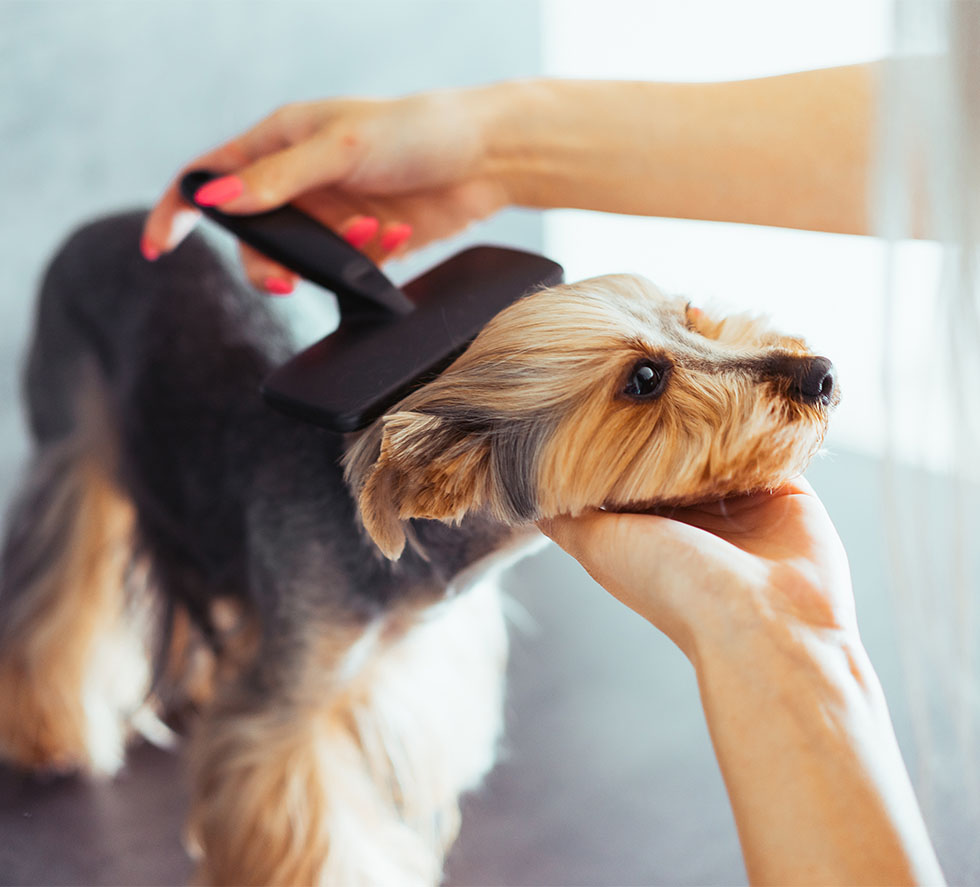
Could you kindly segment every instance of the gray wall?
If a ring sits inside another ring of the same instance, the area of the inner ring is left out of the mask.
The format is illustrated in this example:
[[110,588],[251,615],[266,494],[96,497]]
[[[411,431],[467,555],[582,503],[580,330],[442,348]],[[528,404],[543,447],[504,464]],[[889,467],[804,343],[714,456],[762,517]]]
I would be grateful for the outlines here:
[[[240,131],[286,101],[347,94],[392,95],[433,87],[472,84],[539,72],[538,4],[532,0],[358,0],[354,2],[293,2],[289,0],[0,0],[0,367],[0,495],[5,499],[26,450],[17,395],[17,368],[27,339],[36,283],[45,262],[67,231],[81,219],[120,208],[151,203],[176,169],[194,155]],[[534,214],[510,211],[472,231],[462,238],[541,247],[540,220]],[[461,244],[459,240],[433,249],[392,275],[402,278]],[[306,291],[280,310],[294,312],[329,297]]]

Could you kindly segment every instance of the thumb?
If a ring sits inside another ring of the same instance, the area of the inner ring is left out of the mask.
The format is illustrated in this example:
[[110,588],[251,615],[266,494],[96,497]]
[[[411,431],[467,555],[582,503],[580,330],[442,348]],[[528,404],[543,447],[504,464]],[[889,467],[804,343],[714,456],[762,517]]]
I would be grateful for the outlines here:
[[579,520],[566,514],[539,519],[537,523],[538,529],[546,536],[567,552],[571,553],[570,549],[575,547],[576,530]]
[[647,586],[661,580],[666,569],[675,574],[697,573],[699,563],[706,555],[705,546],[711,541],[707,533],[682,523],[657,515],[592,511],[573,518],[565,515],[538,521],[538,527],[585,568],[594,579],[621,598],[628,592],[621,590],[632,585]]
[[595,511],[576,516],[560,515],[538,521],[538,526],[540,530],[566,552],[581,562],[584,567],[594,576],[595,563],[604,559],[603,555],[616,543],[618,530],[617,516]]
[[690,657],[693,648],[686,618],[687,609],[697,596],[687,592],[698,589],[690,567],[698,568],[684,539],[674,535],[677,528],[683,534],[695,532],[692,528],[655,515],[594,512],[573,518],[565,516],[539,521],[539,528],[580,563],[594,580],[614,597],[666,634]]
[[222,212],[248,214],[270,210],[286,204],[313,188],[332,184],[343,178],[350,170],[353,160],[350,150],[345,148],[340,139],[321,136],[311,138],[285,149],[265,156],[235,173],[209,182],[196,193],[197,202],[207,205],[219,206]]

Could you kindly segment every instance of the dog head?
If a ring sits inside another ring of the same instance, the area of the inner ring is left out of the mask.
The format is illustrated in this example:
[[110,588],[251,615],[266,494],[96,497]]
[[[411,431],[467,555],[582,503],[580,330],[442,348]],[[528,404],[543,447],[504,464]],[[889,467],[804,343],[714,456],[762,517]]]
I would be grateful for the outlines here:
[[656,505],[690,503],[777,486],[802,471],[820,447],[839,392],[830,360],[813,355],[802,340],[775,333],[761,320],[746,316],[712,317],[633,275],[611,275],[548,289],[526,297],[500,313],[449,368],[372,425],[350,448],[345,459],[348,481],[358,502],[364,527],[387,557],[398,558],[405,543],[404,521],[414,517],[456,522],[470,511],[481,510],[510,525],[596,507],[639,511]]

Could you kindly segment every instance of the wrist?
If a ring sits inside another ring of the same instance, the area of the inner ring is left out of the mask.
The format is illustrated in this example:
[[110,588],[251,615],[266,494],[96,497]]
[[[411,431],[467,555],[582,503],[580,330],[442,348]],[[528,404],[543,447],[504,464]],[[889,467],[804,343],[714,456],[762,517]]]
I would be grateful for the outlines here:
[[483,174],[501,189],[510,205],[543,208],[562,205],[553,193],[554,163],[557,154],[555,142],[559,141],[562,127],[555,113],[558,106],[555,82],[544,79],[530,79],[500,82],[481,88],[476,98],[477,115],[484,145]]
[[729,648],[714,648],[694,661],[707,724],[732,805],[751,883],[942,883],[942,876],[926,833],[893,731],[883,693],[856,630],[806,627],[801,630],[767,631],[748,637],[740,655],[732,658]]
[[878,705],[882,700],[879,682],[865,650],[855,624],[826,623],[818,624],[801,620],[794,614],[779,609],[745,619],[734,619],[723,626],[720,619],[692,633],[687,654],[694,667],[702,693],[719,700],[754,695],[777,702],[789,711],[802,702],[808,711],[814,699],[823,698],[828,706]]
[[743,658],[780,655],[794,657],[825,645],[861,648],[849,570],[843,548],[831,527],[823,541],[825,552],[821,560],[812,563],[804,559],[796,563],[756,564],[758,570],[729,572],[712,594],[700,597],[685,612],[693,656],[735,663]]

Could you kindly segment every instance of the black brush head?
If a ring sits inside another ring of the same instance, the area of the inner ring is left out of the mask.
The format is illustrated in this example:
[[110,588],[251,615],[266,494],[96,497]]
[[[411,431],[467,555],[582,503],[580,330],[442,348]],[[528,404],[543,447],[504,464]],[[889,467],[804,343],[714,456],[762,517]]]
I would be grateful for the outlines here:
[[334,431],[349,432],[364,428],[411,391],[435,376],[453,361],[497,313],[530,292],[562,282],[562,266],[539,255],[506,248],[485,246],[466,249],[398,289],[366,256],[311,217],[291,206],[255,215],[231,215],[194,203],[195,192],[218,175],[203,171],[186,174],[181,183],[182,195],[209,217],[264,254],[336,294],[342,320],[337,329],[272,372],[262,383],[261,393],[269,403],[285,413]]

